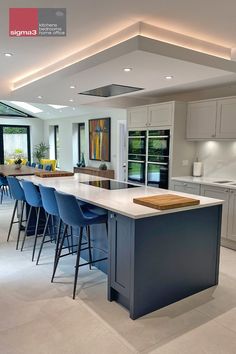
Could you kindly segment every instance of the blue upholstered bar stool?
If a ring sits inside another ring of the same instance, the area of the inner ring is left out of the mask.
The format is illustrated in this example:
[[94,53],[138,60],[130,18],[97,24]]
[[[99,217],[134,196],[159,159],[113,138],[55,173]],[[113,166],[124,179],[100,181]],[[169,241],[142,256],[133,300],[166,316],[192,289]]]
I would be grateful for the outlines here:
[[35,168],[36,167],[36,163],[34,161],[31,165],[31,167]]
[[[50,241],[45,241],[45,239],[47,234],[47,230],[49,223],[51,217],[52,226],[53,225],[55,224],[54,216],[55,217],[57,218],[59,222],[57,227],[56,241],[57,239],[59,243],[60,234],[62,223],[59,214],[57,203],[55,196],[55,189],[51,187],[47,187],[40,185],[39,184],[40,195],[41,193],[42,204],[47,216],[42,239],[39,252],[38,255],[36,264],[38,264],[41,254],[44,242],[45,243]],[[53,235],[50,232],[49,236]],[[55,255],[56,257],[56,252]],[[55,263],[55,258],[54,261]]]
[[43,165],[39,163],[37,166],[38,169],[43,169]]
[[31,167],[31,165],[30,161],[27,161],[26,164],[26,166]]
[[[52,283],[54,278],[60,257],[62,257],[65,255],[61,255],[64,242],[67,232],[68,227],[76,228],[80,228],[77,250],[77,255],[75,269],[74,284],[73,295],[73,299],[75,298],[77,282],[79,267],[86,265],[90,265],[107,259],[107,257],[102,258],[94,260],[92,258],[90,234],[90,225],[101,224],[107,224],[107,214],[98,215],[80,206],[76,198],[72,195],[70,195],[55,191],[55,195],[58,206],[59,214],[65,226],[62,237],[56,257],[52,278]],[[89,250],[89,262],[84,263],[80,265],[80,257],[81,251]],[[86,228],[87,232],[88,247],[82,247],[83,228]]]
[[[20,236],[21,227],[23,220],[23,216],[24,210],[26,203],[25,195],[23,190],[20,184],[19,180],[14,177],[8,175],[7,179],[10,190],[12,196],[15,201],[15,203],[11,220],[7,239],[7,243],[9,240],[13,224],[18,222],[18,233],[17,238],[16,249],[18,249]],[[22,203],[21,208],[20,217],[18,221],[14,221],[15,216],[19,203]]]
[[25,232],[22,244],[21,251],[23,250],[25,241],[27,234],[30,219],[33,207],[36,211],[36,217],[37,215],[36,221],[34,237],[34,243],[32,255],[32,261],[34,261],[34,258],[37,241],[38,236],[38,232],[40,215],[41,208],[43,207],[40,193],[37,187],[30,181],[22,180],[22,185],[25,195],[26,200],[30,207],[26,225]]
[[9,188],[7,179],[1,172],[0,175],[0,189],[1,195],[0,199],[0,203],[1,205],[3,200],[3,196],[4,194],[8,195]]

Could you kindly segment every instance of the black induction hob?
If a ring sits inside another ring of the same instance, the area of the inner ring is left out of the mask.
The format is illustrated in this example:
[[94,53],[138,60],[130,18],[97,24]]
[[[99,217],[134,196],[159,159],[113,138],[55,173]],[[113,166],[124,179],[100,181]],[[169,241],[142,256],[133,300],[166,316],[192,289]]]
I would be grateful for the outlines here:
[[132,188],[139,187],[139,186],[117,181],[111,180],[97,180],[95,181],[91,181],[79,182],[81,183],[96,187],[97,187],[109,190],[114,190]]

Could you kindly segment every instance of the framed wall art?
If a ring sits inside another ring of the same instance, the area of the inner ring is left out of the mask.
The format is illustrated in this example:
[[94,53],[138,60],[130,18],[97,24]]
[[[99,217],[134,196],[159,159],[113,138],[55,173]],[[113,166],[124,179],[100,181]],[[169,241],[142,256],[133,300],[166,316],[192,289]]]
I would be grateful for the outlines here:
[[101,118],[97,119],[93,119],[89,120],[89,159],[92,160],[103,161],[110,162],[110,118]]

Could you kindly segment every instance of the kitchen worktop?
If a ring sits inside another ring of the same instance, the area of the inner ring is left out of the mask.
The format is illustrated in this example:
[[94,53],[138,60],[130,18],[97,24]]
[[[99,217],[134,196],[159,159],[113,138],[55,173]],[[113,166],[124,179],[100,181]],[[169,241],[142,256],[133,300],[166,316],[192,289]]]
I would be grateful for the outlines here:
[[[136,188],[113,190],[108,190],[81,183],[80,182],[101,180],[103,178],[84,174],[76,174],[72,177],[42,178],[44,179],[34,176],[27,176],[23,178],[31,181],[37,185],[40,184],[54,188],[59,191],[71,194],[82,200],[93,204],[119,214],[127,216],[134,219],[137,219],[189,210],[212,206],[222,204],[221,200],[199,196],[178,192],[151,187],[144,186],[140,186]],[[158,210],[143,206],[133,203],[133,198],[156,195],[171,194],[169,193],[184,196],[188,196],[200,200],[200,204],[196,206],[192,206],[181,208],[166,210]]]
[[[217,187],[221,187],[233,189],[236,189],[236,180],[230,179],[232,178],[214,177],[200,177],[186,176],[182,176],[180,177],[174,177],[173,176],[172,181],[176,181],[190,183],[202,184],[207,185],[211,185]],[[222,181],[229,181],[226,183],[219,183]]]

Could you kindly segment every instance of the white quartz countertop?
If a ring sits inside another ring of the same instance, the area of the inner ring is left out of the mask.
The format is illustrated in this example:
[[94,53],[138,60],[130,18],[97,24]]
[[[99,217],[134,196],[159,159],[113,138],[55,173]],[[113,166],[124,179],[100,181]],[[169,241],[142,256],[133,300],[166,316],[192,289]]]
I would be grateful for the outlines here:
[[[66,193],[71,194],[81,200],[120,214],[136,219],[161,215],[169,213],[179,212],[222,204],[222,200],[215,199],[178,192],[156,188],[150,187],[140,186],[136,188],[113,190],[108,190],[80,183],[80,182],[105,179],[104,178],[78,173],[71,177],[42,178],[34,176],[25,176],[24,179],[32,181],[36,185],[41,184],[46,186],[53,187],[57,190]],[[133,203],[133,198],[140,197],[158,195],[162,195],[165,194],[174,194],[182,196],[188,196],[200,200],[200,204],[196,206],[172,209],[163,211],[158,210]]]
[[[211,177],[200,177],[186,176],[183,176],[179,177],[174,177],[173,176],[172,181],[178,181],[182,182],[199,184],[210,185],[217,187],[221,187],[225,188],[236,189],[236,180],[230,179],[231,178]],[[226,183],[221,183],[221,182],[225,182]]]

